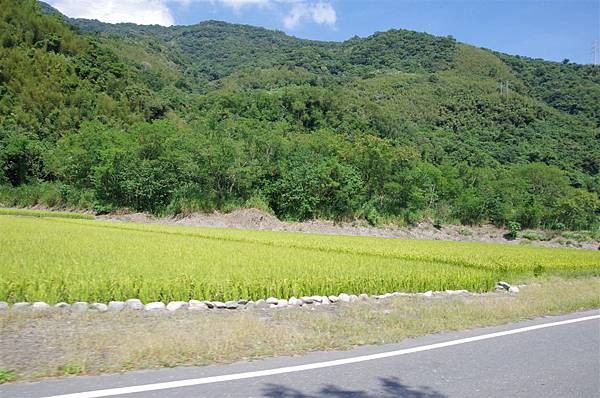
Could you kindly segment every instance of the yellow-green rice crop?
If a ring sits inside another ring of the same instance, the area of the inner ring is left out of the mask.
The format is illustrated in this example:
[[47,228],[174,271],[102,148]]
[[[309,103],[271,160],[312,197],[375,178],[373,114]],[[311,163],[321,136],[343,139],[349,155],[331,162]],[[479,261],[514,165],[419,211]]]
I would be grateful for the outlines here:
[[238,230],[62,219],[0,217],[0,299],[11,302],[41,300],[49,302],[68,301],[100,301],[119,300],[136,297],[145,301],[162,300],[262,298],[273,295],[283,297],[319,294],[362,293],[374,294],[395,291],[415,291],[457,289],[461,288],[477,291],[491,290],[497,280],[504,279],[513,282],[540,274],[572,276],[600,275],[600,253],[593,251],[542,248],[525,246],[437,241],[427,241]]
[[81,219],[88,219],[92,220],[95,219],[95,215],[69,212],[44,211],[38,210],[26,209],[4,208],[0,208],[0,215],[24,216],[39,217],[54,217],[58,218]]

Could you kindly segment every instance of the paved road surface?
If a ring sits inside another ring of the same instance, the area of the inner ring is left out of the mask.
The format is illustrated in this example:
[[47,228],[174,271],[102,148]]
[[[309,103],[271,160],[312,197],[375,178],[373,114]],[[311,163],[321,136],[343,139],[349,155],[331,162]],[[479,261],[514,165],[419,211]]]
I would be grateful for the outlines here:
[[[73,378],[32,383],[14,384],[0,386],[0,398],[29,398],[50,397],[65,394],[76,394],[68,397],[86,398],[109,396],[134,398],[147,397],[151,398],[248,397],[315,398],[388,398],[395,397],[418,398],[473,397],[563,397],[567,398],[600,397],[600,311],[591,311],[466,332],[441,334],[407,340],[400,344],[364,347],[344,352],[315,352],[299,357],[284,357],[227,365],[134,372],[118,375]],[[190,380],[188,386],[156,390],[157,383]],[[248,372],[264,371],[268,373],[287,372],[260,376]],[[122,387],[135,387],[129,391],[105,391]],[[565,324],[561,321],[585,318],[589,319]],[[140,391],[139,386],[145,385],[148,391]],[[537,325],[550,326],[541,328],[529,328]],[[375,359],[369,356],[384,353]],[[482,340],[475,336],[487,336]],[[217,381],[230,378],[235,380]],[[307,365],[301,368],[288,368]]]

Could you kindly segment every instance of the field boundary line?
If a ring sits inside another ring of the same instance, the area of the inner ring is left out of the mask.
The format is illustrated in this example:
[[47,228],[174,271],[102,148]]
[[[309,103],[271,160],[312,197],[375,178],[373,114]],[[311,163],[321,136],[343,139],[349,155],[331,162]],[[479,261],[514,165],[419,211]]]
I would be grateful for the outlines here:
[[345,365],[394,357],[409,354],[433,350],[501,337],[553,327],[600,319],[600,315],[591,315],[589,316],[535,325],[448,341],[392,351],[322,362],[278,368],[225,375],[190,379],[125,387],[49,396],[43,398],[97,398],[144,392],[170,389],[216,383],[284,374]]

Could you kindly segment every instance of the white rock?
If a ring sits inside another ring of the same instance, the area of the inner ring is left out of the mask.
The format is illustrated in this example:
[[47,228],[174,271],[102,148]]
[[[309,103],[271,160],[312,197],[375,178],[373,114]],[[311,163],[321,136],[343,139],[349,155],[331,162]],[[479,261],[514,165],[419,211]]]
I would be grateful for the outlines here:
[[269,306],[270,305],[266,303],[266,300],[262,299],[260,299],[256,301],[254,305],[255,305],[256,308],[261,309],[268,308]]
[[348,294],[344,293],[343,293],[339,295],[339,300],[343,302],[350,302],[350,296]]
[[145,311],[154,311],[165,310],[166,308],[165,304],[162,302],[152,302],[145,305],[144,308]]
[[295,297],[290,297],[292,298],[288,299],[288,305],[293,306],[301,305],[302,301]]
[[240,305],[245,305],[250,301],[246,300],[245,300],[241,299],[243,300],[239,300],[236,302]]
[[369,297],[368,295],[363,293],[358,296],[359,300],[364,301],[368,301]]
[[13,310],[18,310],[30,308],[31,304],[27,302],[18,302],[12,305]]
[[311,297],[314,302],[316,302],[321,303],[322,301],[322,296],[316,295]]
[[188,303],[188,309],[192,311],[197,311],[208,310],[209,306],[205,302],[197,300],[190,300]]
[[328,298],[331,303],[335,303],[339,301],[339,297],[334,295],[330,295],[329,297],[328,295]]
[[507,282],[501,281],[497,283],[497,287],[498,286],[505,289],[505,290],[509,290],[511,286]]
[[76,302],[71,305],[71,307],[72,311],[81,312],[87,311],[88,307],[88,304],[85,302]]
[[279,308],[287,307],[288,305],[288,304],[287,300],[281,299],[277,302],[276,306]]
[[445,293],[449,295],[457,295],[468,294],[468,291],[466,290],[446,290]]
[[322,302],[320,303],[324,305],[331,304],[330,300],[327,298],[329,297],[323,296],[321,301]]
[[57,309],[62,309],[67,310],[65,309],[70,309],[71,305],[68,303],[64,302],[60,302],[56,304],[53,306]]
[[268,304],[269,308],[277,308],[277,304]]
[[125,308],[126,304],[125,302],[121,301],[110,301],[108,304],[108,310],[113,311],[121,311]]
[[226,304],[222,302],[218,301],[212,301],[214,308],[219,309],[223,309],[227,308]]
[[166,309],[169,311],[174,311],[186,309],[188,307],[188,303],[183,301],[172,301],[167,304]]
[[44,302],[40,302],[35,302],[32,304],[32,308],[36,310],[45,310],[50,308],[50,305]]
[[277,304],[279,300],[277,298],[273,297],[269,297],[266,301],[267,304]]
[[126,308],[133,310],[142,310],[145,308],[141,300],[137,299],[127,299],[125,303]]
[[429,290],[431,291],[428,291],[422,294],[425,297],[433,297],[433,291]]
[[96,310],[100,312],[105,312],[108,310],[108,306],[106,304],[100,303],[94,303],[90,305],[90,309]]
[[1,301],[0,302],[0,310],[8,310],[9,306],[7,302]]
[[507,290],[511,293],[517,293],[521,290],[516,286],[512,286]]
[[354,302],[358,300],[358,296],[353,294],[351,295],[350,296],[350,302]]
[[227,309],[236,309],[241,305],[236,301],[227,301],[225,304]]
[[310,304],[314,303],[314,301],[312,297],[306,296],[302,296],[304,297],[301,297],[302,302],[306,304]]

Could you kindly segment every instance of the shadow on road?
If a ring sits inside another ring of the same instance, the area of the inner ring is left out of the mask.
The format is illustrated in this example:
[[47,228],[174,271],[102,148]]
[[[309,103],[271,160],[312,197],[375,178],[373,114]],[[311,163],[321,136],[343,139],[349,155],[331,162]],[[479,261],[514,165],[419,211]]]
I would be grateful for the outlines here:
[[379,390],[370,392],[357,390],[346,390],[331,384],[325,386],[318,392],[309,394],[278,384],[268,384],[263,390],[263,395],[267,397],[280,398],[446,398],[446,396],[427,387],[411,387],[403,385],[398,378],[380,378],[381,386]]

